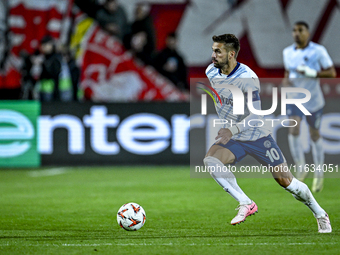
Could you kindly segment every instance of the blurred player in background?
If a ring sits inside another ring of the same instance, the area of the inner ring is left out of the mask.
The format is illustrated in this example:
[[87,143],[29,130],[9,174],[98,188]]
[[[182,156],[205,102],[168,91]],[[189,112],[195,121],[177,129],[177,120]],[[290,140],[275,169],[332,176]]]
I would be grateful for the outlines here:
[[[239,39],[230,33],[218,36],[213,36],[212,55],[212,62],[206,70],[206,74],[212,86],[217,92],[221,99],[222,104],[216,104],[216,109],[219,119],[224,119],[229,121],[224,127],[220,129],[216,138],[217,142],[211,146],[204,159],[204,163],[211,175],[219,185],[235,199],[239,202],[238,211],[237,215],[232,219],[231,224],[234,225],[245,221],[246,217],[251,215],[257,212],[258,208],[254,201],[249,198],[238,185],[234,174],[230,171],[221,171],[225,164],[234,164],[240,161],[249,154],[264,166],[271,167],[273,176],[277,182],[297,199],[307,205],[314,215],[318,223],[318,231],[321,233],[328,233],[332,231],[331,225],[327,213],[322,209],[314,198],[307,185],[294,178],[287,167],[285,159],[279,147],[273,139],[269,130],[265,129],[261,123],[262,117],[249,112],[247,103],[245,103],[245,115],[237,115],[233,113],[233,96],[230,90],[223,87],[215,87],[219,84],[232,85],[243,91],[243,97],[250,91],[254,109],[261,110],[261,103],[259,94],[260,90],[259,80],[256,74],[247,66],[236,61],[240,46]],[[230,120],[234,121],[231,125]],[[251,120],[251,126],[248,124]]]
[[[312,191],[317,192],[321,191],[323,187],[323,173],[322,168],[324,161],[323,140],[319,132],[322,113],[325,102],[318,78],[332,78],[336,77],[336,72],[333,63],[324,46],[315,43],[310,41],[309,25],[301,20],[295,23],[292,33],[295,43],[287,47],[283,51],[283,58],[285,69],[283,86],[287,86],[300,87],[309,90],[311,94],[311,99],[303,105],[312,115],[305,117],[309,126],[312,148],[312,152],[315,168]],[[294,105],[287,105],[287,115],[296,121],[297,125],[289,128],[289,133],[288,138],[290,150],[295,163],[298,167],[297,177],[301,182],[307,177],[308,173],[305,169],[305,157],[302,144],[300,140],[300,124],[304,114]],[[305,96],[298,93],[288,95],[292,98],[302,98]]]

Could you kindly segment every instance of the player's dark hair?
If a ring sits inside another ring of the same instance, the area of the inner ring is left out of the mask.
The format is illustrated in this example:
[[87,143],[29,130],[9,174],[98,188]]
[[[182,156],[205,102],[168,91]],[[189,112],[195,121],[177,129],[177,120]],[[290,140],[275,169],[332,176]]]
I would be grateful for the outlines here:
[[306,27],[308,31],[309,29],[309,25],[304,21],[299,21],[295,22],[295,25],[301,25]]
[[233,50],[235,51],[235,60],[237,56],[240,49],[240,43],[238,39],[235,35],[231,34],[224,34],[218,36],[214,35],[212,38],[213,41],[219,43],[223,43],[225,44],[228,51]]

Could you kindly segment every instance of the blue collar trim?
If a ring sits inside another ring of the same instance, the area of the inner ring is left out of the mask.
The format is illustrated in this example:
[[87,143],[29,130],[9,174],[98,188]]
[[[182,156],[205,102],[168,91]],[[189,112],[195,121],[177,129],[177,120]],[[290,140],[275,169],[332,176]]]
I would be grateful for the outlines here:
[[[240,64],[238,61],[236,66],[229,75],[226,76],[229,77],[234,74],[237,70],[239,68]],[[220,67],[218,70],[219,75],[222,75]]]
[[239,68],[240,64],[238,61],[236,66],[232,71],[227,77],[229,77],[234,74],[237,70]]

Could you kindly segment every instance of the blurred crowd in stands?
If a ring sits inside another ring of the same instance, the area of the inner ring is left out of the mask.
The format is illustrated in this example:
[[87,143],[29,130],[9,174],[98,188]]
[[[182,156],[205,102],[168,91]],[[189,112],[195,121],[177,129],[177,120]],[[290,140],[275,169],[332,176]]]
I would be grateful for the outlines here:
[[[150,5],[147,3],[138,3],[135,8],[133,21],[129,22],[125,11],[117,0],[75,0],[74,5],[83,13],[94,20],[106,34],[120,41],[125,51],[129,53],[138,65],[151,67],[158,73],[167,79],[180,93],[187,94],[189,90],[187,68],[183,59],[177,49],[177,38],[175,32],[168,34],[166,41],[166,47],[160,51],[156,51],[156,38],[154,26],[152,18],[150,14]],[[53,101],[78,101],[91,100],[91,97],[84,96],[84,90],[80,87],[82,68],[81,62],[76,61],[76,49],[71,47],[71,38],[65,45],[60,45],[57,39],[49,34],[45,34],[39,41],[35,51],[31,53],[21,49],[19,56],[20,61],[21,85],[20,89],[11,90],[0,88],[0,99],[29,99],[38,100],[46,102]],[[0,73],[5,64],[1,63],[0,68]],[[70,30],[70,34],[75,32]]]

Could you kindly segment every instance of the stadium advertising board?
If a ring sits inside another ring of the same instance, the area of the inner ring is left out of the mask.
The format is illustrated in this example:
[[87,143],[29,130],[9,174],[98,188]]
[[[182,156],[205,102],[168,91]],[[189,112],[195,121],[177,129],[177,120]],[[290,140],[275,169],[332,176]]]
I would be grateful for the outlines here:
[[[214,106],[209,103],[207,115],[189,113],[189,103],[141,103],[123,104],[63,103],[42,103],[31,101],[3,101],[0,105],[0,167],[36,167],[42,165],[102,165],[125,164],[189,164],[189,148],[198,152],[200,162],[209,147],[215,140],[210,129],[209,123],[217,117],[210,107]],[[336,98],[328,98],[321,124],[321,133],[324,138],[325,162],[330,163],[339,163],[340,143],[340,114],[336,109],[338,103]],[[274,139],[276,139],[286,157],[288,162],[292,162],[287,141],[287,131],[278,120],[272,129]],[[307,123],[303,122],[301,135],[304,141],[309,140]],[[307,155],[306,159],[311,161],[310,143],[304,142],[304,151]],[[272,105],[271,98],[263,97],[262,102],[264,109],[268,109]],[[247,157],[243,164],[254,164],[251,158]],[[284,119],[275,113],[267,118]]]
[[40,114],[40,103],[33,101],[1,101],[0,104],[0,167],[12,167],[16,166],[21,167],[35,167],[40,166],[40,156],[37,149],[37,121]]
[[73,103],[65,104],[51,103],[42,105],[42,115],[39,119],[39,151],[42,156],[42,165],[72,165],[125,164],[189,164],[189,131],[190,127],[189,110],[189,104],[181,103],[167,103],[95,104],[87,103],[81,104]]

